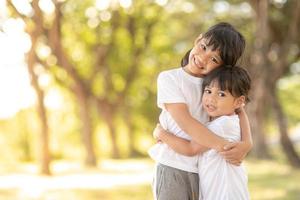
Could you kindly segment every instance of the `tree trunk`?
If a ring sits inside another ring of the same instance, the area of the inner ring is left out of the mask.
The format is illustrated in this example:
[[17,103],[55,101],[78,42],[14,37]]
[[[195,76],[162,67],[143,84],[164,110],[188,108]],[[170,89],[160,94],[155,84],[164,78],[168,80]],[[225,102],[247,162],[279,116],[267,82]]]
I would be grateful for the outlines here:
[[82,129],[81,134],[85,149],[86,152],[85,163],[88,166],[97,166],[97,161],[94,149],[93,138],[93,130],[91,122],[89,108],[88,99],[87,95],[83,92],[81,91],[77,91],[80,89],[77,89],[76,95],[79,101],[79,110],[80,116],[82,123]]
[[274,87],[271,93],[272,97],[270,98],[272,103],[273,108],[275,113],[278,126],[280,134],[280,141],[282,148],[286,155],[289,162],[293,167],[300,168],[300,159],[293,145],[293,144],[288,135],[288,132],[287,119],[284,113],[277,96],[275,90],[275,88]]
[[258,158],[271,158],[271,156],[269,153],[266,143],[264,131],[264,123],[263,125],[264,120],[265,106],[264,101],[265,101],[263,81],[261,79],[257,79],[252,81],[256,83],[255,84],[252,89],[251,88],[253,94],[253,98],[250,103],[247,107],[248,114],[251,127],[251,131],[253,136],[253,143],[254,143],[252,151],[252,155]]
[[100,112],[101,112],[103,119],[106,123],[108,127],[112,145],[112,158],[116,158],[116,159],[120,158],[120,153],[117,142],[116,129],[114,121],[115,112],[116,108],[112,107],[115,105],[111,105],[106,102],[107,103],[100,103],[98,100],[98,107]]
[[123,114],[124,121],[126,124],[128,132],[129,143],[128,145],[129,153],[129,157],[139,157],[143,155],[136,149],[135,145],[136,137],[134,124],[132,118],[131,112],[129,111],[129,107],[126,107]]
[[268,1],[252,0],[251,3],[256,15],[255,16],[255,36],[254,47],[253,52],[250,59],[250,65],[248,69],[251,74],[253,84],[252,85],[252,100],[248,107],[249,107],[249,114],[250,122],[252,129],[253,138],[254,142],[253,153],[256,157],[261,158],[269,158],[271,157],[268,150],[265,139],[264,131],[263,129],[265,120],[264,115],[266,111],[266,105],[265,101],[266,97],[265,82],[266,76],[268,76],[267,67],[267,62],[264,55],[267,55],[268,49],[267,43],[269,35],[268,14]]
[[33,33],[32,40],[32,48],[29,53],[28,56],[28,70],[31,77],[31,83],[36,92],[37,98],[38,103],[37,108],[38,115],[40,120],[41,128],[40,143],[41,147],[40,156],[41,164],[41,168],[40,170],[42,174],[51,175],[49,166],[50,164],[49,142],[49,132],[47,118],[46,109],[44,103],[44,93],[40,87],[38,83],[38,78],[34,71],[34,67],[36,62],[35,55],[35,42],[37,38],[36,38]]

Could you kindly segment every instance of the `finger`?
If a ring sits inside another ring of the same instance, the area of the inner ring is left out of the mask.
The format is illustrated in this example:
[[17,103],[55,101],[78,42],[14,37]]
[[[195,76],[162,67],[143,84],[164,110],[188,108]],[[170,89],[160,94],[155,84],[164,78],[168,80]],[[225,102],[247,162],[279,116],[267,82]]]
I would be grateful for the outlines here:
[[225,159],[227,160],[236,159],[238,158],[238,154],[237,156],[236,153],[228,153],[226,152],[221,154],[224,158]]
[[238,160],[228,160],[226,161],[233,165],[240,166],[242,162]]
[[228,150],[233,148],[238,145],[236,144],[238,143],[230,143],[226,145],[222,148],[225,150]]
[[221,155],[224,156],[228,156],[236,153],[236,149],[232,148],[233,149],[228,149],[230,150],[220,152]]

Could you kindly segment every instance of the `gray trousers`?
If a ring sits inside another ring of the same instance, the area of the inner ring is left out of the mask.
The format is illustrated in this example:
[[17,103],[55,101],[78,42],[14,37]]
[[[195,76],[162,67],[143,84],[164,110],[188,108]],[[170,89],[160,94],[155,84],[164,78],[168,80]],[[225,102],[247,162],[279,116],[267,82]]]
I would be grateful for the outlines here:
[[156,167],[156,172],[153,183],[153,191],[155,200],[199,200],[199,178],[197,173],[188,172],[167,166],[166,165],[158,164]]

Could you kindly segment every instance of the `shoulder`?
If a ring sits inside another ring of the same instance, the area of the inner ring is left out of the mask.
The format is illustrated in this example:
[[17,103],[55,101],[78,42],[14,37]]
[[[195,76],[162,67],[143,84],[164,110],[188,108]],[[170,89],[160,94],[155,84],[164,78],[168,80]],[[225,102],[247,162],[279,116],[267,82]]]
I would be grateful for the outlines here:
[[217,119],[216,118],[216,123],[220,126],[224,128],[226,130],[239,129],[239,117],[236,115],[232,115],[230,116],[222,116]]
[[178,77],[179,74],[181,70],[181,68],[175,68],[173,69],[172,69],[160,72],[157,79],[158,79],[158,81],[168,80],[173,79],[177,77]]

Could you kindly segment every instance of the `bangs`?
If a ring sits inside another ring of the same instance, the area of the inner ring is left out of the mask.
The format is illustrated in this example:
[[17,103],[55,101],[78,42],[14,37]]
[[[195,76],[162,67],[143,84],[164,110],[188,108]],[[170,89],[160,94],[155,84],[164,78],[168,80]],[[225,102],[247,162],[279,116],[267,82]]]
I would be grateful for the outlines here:
[[224,74],[220,76],[213,76],[208,78],[205,84],[205,88],[207,86],[215,86],[219,88],[223,91],[227,90],[232,94],[234,93],[232,88],[233,84],[231,75],[227,73]]
[[234,67],[226,65],[228,66],[222,66],[213,70],[204,78],[202,86],[202,92],[204,91],[205,87],[214,86],[215,86],[221,89],[220,90],[224,91],[228,91],[233,95],[231,96],[238,97],[243,95],[246,97],[246,101],[249,101],[248,94],[249,91],[251,86],[251,79],[248,73],[245,69],[242,68],[237,66]]
[[221,31],[219,32],[206,32],[203,37],[204,38],[208,41],[207,46],[211,47],[213,51],[218,50],[219,50],[222,61],[226,64],[230,63],[232,62],[230,58],[232,57],[232,55],[231,51],[229,51],[227,43],[231,41],[225,41],[224,38],[226,38],[224,34],[226,34],[225,33]]
[[218,40],[220,39],[216,37],[216,35],[211,33],[210,35],[209,32],[205,34],[204,34],[203,38],[207,40],[209,42],[206,45],[210,47],[212,47],[213,52],[214,51],[217,50],[221,50],[222,44],[220,40]]
[[217,86],[221,90],[223,91],[228,90],[233,96],[237,97],[238,95],[238,85],[237,81],[232,80],[234,79],[232,72],[232,67],[219,67],[214,70],[208,75],[205,78],[203,84],[203,89],[208,86]]

